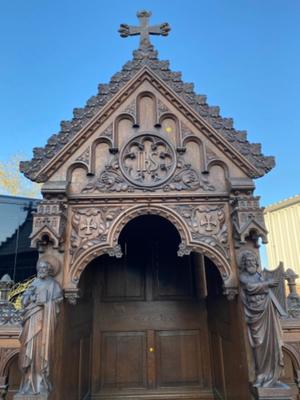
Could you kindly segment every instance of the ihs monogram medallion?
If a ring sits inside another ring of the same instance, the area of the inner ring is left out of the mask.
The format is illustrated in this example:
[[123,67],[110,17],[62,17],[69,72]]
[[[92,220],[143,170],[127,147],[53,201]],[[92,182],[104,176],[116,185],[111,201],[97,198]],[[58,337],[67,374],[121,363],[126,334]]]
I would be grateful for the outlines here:
[[138,186],[155,187],[165,182],[173,173],[176,167],[176,158],[175,151],[171,145],[163,138],[157,135],[148,133],[143,133],[130,140],[124,147],[121,152],[120,158],[121,162],[120,165],[123,173],[130,182]]

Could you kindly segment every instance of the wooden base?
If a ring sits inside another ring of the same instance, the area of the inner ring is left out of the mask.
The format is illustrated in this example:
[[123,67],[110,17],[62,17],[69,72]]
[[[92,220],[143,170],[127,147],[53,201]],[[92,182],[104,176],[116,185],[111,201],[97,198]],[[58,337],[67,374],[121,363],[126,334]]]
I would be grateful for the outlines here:
[[35,394],[30,395],[17,393],[17,394],[14,395],[13,400],[48,400],[49,396],[48,394],[39,394],[33,395]]
[[291,387],[281,387],[267,388],[261,387],[259,388],[252,388],[252,391],[255,397],[255,399],[260,400],[293,400],[294,398]]
[[120,393],[109,393],[105,391],[91,396],[90,400],[141,400],[214,400],[215,398],[213,391],[209,390],[199,389],[184,390],[168,389],[162,390],[138,391],[136,393],[130,392],[126,392],[120,391]]

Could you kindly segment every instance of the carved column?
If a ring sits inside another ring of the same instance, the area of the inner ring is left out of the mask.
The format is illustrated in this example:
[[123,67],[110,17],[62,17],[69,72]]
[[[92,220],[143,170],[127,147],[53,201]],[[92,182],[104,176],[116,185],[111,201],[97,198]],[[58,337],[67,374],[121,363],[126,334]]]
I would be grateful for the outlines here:
[[296,285],[296,281],[299,277],[292,269],[288,268],[286,271],[285,276],[288,284],[289,290],[289,294],[287,297],[288,312],[291,317],[296,318],[300,318],[300,297],[297,291]]

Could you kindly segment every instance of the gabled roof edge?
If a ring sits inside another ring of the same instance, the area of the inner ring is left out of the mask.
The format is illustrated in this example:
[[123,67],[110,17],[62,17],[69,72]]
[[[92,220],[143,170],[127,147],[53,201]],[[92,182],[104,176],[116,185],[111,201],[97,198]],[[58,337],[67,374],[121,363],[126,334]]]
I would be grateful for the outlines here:
[[238,131],[233,128],[233,119],[229,118],[223,118],[219,115],[220,107],[210,107],[206,102],[206,96],[195,94],[193,83],[183,83],[180,72],[172,72],[169,68],[169,61],[160,61],[157,57],[157,52],[150,43],[149,46],[140,48],[133,52],[133,60],[126,63],[123,67],[121,71],[112,76],[109,84],[100,84],[98,87],[98,94],[90,98],[87,102],[84,108],[75,108],[73,111],[74,118],[70,121],[62,121],[60,132],[51,136],[48,141],[45,147],[33,149],[33,157],[31,161],[25,161],[20,163],[20,170],[25,176],[34,181],[44,182],[48,177],[43,177],[39,173],[44,166],[58,154],[61,149],[94,118],[104,106],[145,66],[151,69],[165,83],[200,116],[210,125],[245,158],[253,165],[258,172],[255,178],[262,176],[273,168],[275,164],[274,157],[268,157],[261,154],[261,144],[252,144],[247,141],[247,133],[244,131]]

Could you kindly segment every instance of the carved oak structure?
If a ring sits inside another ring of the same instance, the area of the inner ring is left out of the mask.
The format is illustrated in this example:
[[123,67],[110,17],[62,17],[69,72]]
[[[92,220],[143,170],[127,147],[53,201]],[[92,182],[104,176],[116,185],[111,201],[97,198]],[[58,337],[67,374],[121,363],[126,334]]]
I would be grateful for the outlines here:
[[[42,192],[44,198],[35,214],[31,236],[32,246],[37,247],[42,257],[54,257],[62,266],[56,278],[64,291],[65,302],[61,307],[50,364],[52,390],[48,395],[48,399],[171,399],[233,399],[268,398],[295,399],[288,389],[283,394],[277,391],[258,393],[251,389],[256,378],[253,352],[249,345],[243,307],[240,300],[237,261],[244,250],[251,250],[257,255],[259,237],[265,242],[267,234],[258,197],[253,197],[254,179],[262,176],[274,167],[274,159],[263,155],[259,144],[248,143],[245,132],[234,130],[232,119],[219,116],[219,108],[208,106],[205,96],[195,94],[192,84],[182,82],[180,72],[171,72],[168,61],[160,61],[149,39],[149,34],[167,34],[170,28],[167,24],[151,27],[146,24],[150,14],[144,11],[138,14],[142,27],[121,26],[120,32],[123,37],[142,33],[140,45],[129,62],[105,85],[101,84],[97,95],[90,98],[84,108],[74,110],[73,120],[61,122],[61,131],[51,137],[44,148],[35,148],[33,160],[21,163],[21,171],[31,180],[43,183]],[[295,333],[287,351],[296,355],[299,337]],[[292,355],[295,369],[299,360]]]

